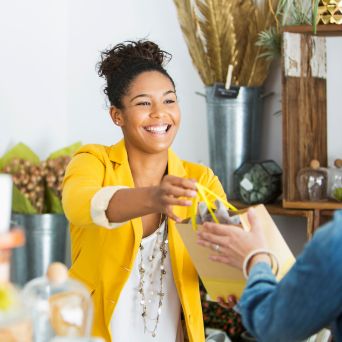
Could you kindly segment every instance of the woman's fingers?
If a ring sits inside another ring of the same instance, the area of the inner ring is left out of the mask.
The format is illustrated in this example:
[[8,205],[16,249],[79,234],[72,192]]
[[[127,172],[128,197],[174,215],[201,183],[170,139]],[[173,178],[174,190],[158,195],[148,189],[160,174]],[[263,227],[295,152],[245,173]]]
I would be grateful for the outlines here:
[[223,235],[218,235],[214,234],[204,231],[199,231],[197,235],[198,235],[198,243],[203,242],[211,244],[219,244],[217,245],[227,244],[227,239],[226,237],[223,241],[222,236]]
[[165,214],[171,219],[178,223],[179,223],[183,220],[177,216],[176,216],[172,211]]
[[189,179],[175,176],[169,175],[165,176],[162,180],[173,185],[179,187],[186,189],[197,191],[196,185],[196,181],[192,179]]
[[198,244],[205,247],[212,248],[213,248],[213,243],[206,240],[204,240],[200,238],[197,241]]
[[174,197],[170,196],[166,196],[162,198],[162,203],[164,203],[164,205],[179,206],[191,206],[193,201],[185,199],[181,199]]
[[260,221],[256,214],[255,209],[253,208],[249,208],[247,213],[249,222],[251,226],[251,230],[254,232],[258,233],[262,231],[262,226]]
[[231,259],[223,255],[210,255],[209,258],[210,259],[213,261],[219,262],[227,264],[231,264]]
[[193,198],[197,196],[197,192],[195,190],[187,189],[170,184],[166,184],[164,188],[164,192],[169,196],[180,197],[184,197]]
[[220,224],[215,223],[211,222],[205,222],[203,225],[205,233],[206,232],[211,233],[217,235],[223,236],[227,236],[233,233],[237,232],[237,233],[241,232],[241,228],[237,226],[234,225]]

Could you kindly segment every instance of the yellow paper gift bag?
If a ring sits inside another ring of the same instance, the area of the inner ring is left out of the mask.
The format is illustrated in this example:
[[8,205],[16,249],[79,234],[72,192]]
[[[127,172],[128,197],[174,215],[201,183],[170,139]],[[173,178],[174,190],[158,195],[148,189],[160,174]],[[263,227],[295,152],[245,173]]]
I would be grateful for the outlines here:
[[[195,199],[192,209],[192,216],[188,223],[184,223],[176,224],[177,229],[188,251],[196,269],[209,295],[212,300],[217,300],[217,296],[225,298],[229,295],[234,295],[238,298],[240,297],[246,284],[242,271],[222,263],[212,261],[208,257],[216,252],[210,249],[197,244],[197,230],[202,227],[196,224],[195,216],[198,199]],[[277,279],[281,279],[288,271],[295,261],[293,254],[286,243],[264,205],[261,204],[254,207],[257,215],[261,222],[264,230],[269,250],[273,252],[277,257],[279,262],[279,271]],[[223,200],[218,198],[228,207],[239,215],[242,226],[242,229],[249,230],[250,228],[247,215],[247,210],[239,211],[229,203]],[[217,222],[213,209],[213,204],[208,202],[205,193],[210,191],[199,184],[198,191],[200,199],[206,202],[214,221]],[[209,193],[217,198],[216,194]]]

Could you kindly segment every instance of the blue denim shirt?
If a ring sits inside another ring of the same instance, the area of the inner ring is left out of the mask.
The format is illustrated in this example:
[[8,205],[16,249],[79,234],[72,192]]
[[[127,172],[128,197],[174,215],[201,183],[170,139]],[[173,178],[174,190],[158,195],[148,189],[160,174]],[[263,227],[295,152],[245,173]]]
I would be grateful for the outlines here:
[[247,285],[238,305],[238,309],[242,316],[243,323],[247,330],[260,341],[279,342],[290,342],[302,340],[331,324],[334,337],[337,341],[342,341],[342,210],[334,214],[334,219],[321,228],[315,233],[313,238],[306,246],[295,264],[284,278],[278,284],[269,266],[265,263],[258,263],[251,270]]

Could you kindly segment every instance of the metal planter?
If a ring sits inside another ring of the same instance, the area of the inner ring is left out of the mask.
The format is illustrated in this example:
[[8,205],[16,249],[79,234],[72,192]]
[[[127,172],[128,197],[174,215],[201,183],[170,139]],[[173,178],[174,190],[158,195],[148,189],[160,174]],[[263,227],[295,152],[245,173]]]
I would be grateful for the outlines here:
[[261,123],[263,107],[262,87],[243,87],[237,88],[235,93],[225,95],[221,85],[215,85],[206,89],[207,115],[209,135],[210,166],[219,178],[229,198],[236,198],[234,193],[233,176],[234,171],[242,165],[246,160],[257,160],[260,158],[261,136]]
[[24,229],[26,236],[26,244],[22,247],[13,250],[11,262],[11,281],[16,284],[22,286],[31,279],[44,275],[48,267],[52,262],[59,261],[65,263],[67,230],[68,228],[68,222],[66,218],[63,214],[37,214],[33,215],[23,214],[12,214],[12,220],[15,225],[19,225]]

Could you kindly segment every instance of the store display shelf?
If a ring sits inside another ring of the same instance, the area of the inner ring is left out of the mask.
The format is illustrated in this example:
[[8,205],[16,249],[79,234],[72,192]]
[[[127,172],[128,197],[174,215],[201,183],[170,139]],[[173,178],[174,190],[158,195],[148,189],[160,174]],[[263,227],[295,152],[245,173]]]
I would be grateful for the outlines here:
[[[317,28],[317,35],[320,36],[342,36],[342,25],[333,24],[330,24],[326,25],[318,25]],[[291,26],[288,26],[284,27],[283,32],[299,33],[303,33],[310,34],[314,35],[313,28],[311,25],[295,25]]]
[[283,200],[283,206],[284,208],[297,209],[306,209],[331,210],[342,209],[342,202],[332,201],[320,201],[316,202],[312,201],[293,201]]

